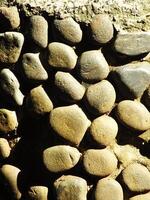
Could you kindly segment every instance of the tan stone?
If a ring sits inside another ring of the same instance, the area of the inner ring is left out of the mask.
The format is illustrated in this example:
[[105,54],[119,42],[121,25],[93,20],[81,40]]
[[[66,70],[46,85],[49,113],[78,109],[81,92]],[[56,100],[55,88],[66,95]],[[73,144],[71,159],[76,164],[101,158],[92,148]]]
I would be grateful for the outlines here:
[[148,142],[146,143],[150,142],[150,129],[148,129],[148,130],[138,136],[140,138],[146,142]]
[[0,138],[0,159],[4,159],[9,157],[11,150],[11,149],[8,142],[5,138]]
[[86,181],[82,178],[76,176],[66,175],[68,176],[63,176],[58,179],[54,182],[54,186],[56,191],[56,199],[59,200],[87,200],[87,192],[88,190]]
[[45,166],[50,172],[54,172],[55,173],[65,171],[70,169],[74,167],[78,162],[81,156],[81,154],[76,148],[66,145],[60,145],[56,146],[50,147],[44,150],[43,155],[43,162]]
[[79,105],[73,104],[75,105],[61,107],[55,108],[55,109],[51,111],[49,121],[51,126],[58,135],[62,137],[66,140],[76,145],[78,145],[81,141],[82,140],[87,129],[90,125],[91,123],[86,116],[80,107],[77,106]]
[[48,188],[46,186],[42,186],[36,185],[38,186],[31,186],[28,191],[28,198],[32,200],[48,200]]
[[149,200],[150,198],[150,192],[147,192],[149,193],[137,195],[133,197],[132,197],[128,200]]
[[117,168],[117,163],[118,163],[117,159],[112,151],[109,150],[105,148],[106,149],[90,149],[86,151],[85,151],[83,159],[83,164],[85,169],[88,173],[92,175],[104,177],[109,175],[114,172]]

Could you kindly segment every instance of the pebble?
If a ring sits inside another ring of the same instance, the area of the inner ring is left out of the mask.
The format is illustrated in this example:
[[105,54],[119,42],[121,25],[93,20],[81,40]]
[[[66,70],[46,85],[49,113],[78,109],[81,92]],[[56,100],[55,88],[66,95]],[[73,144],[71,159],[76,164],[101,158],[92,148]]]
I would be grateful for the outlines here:
[[96,187],[95,194],[95,200],[121,200],[125,199],[123,197],[123,190],[120,184],[115,180],[111,178],[104,178],[100,180],[99,180]]
[[90,129],[90,133],[92,137],[95,141],[101,145],[107,146],[114,142],[118,132],[118,125],[116,121],[111,117],[106,115],[103,115],[95,119],[94,120],[91,125]]
[[0,75],[0,87],[3,93],[8,96],[10,97],[10,101],[12,100],[16,105],[21,106],[23,103],[24,96],[20,90],[20,85],[18,80],[14,74],[8,69],[5,68],[1,70]]
[[53,108],[53,104],[51,100],[48,96],[43,87],[40,84],[40,86],[33,88],[27,96],[26,101],[26,107],[27,111],[32,115],[30,116],[38,117],[42,116],[50,112]]
[[70,70],[74,68],[75,68],[77,60],[77,56],[75,52],[72,47],[69,46],[65,44],[57,42],[53,42],[48,45],[48,62],[50,66],[56,69],[66,70]]
[[29,25],[30,23],[29,30],[29,36],[32,41],[38,46],[42,48],[46,48],[48,44],[48,24],[44,17],[38,15],[34,15],[30,17],[30,20]]
[[4,178],[5,182],[6,186],[7,184],[7,188],[10,193],[12,198],[10,199],[14,199],[19,200],[21,198],[21,194],[18,188],[18,174],[20,173],[20,169],[19,169],[16,167],[8,164],[4,164],[0,169],[0,172],[1,176]]
[[109,42],[113,37],[114,31],[113,25],[110,19],[109,20],[109,16],[105,14],[97,14],[99,15],[95,15],[92,20],[90,24],[90,26],[92,37],[97,44],[105,44]]
[[46,186],[42,186],[36,185],[38,186],[31,186],[28,191],[28,199],[35,200],[48,200],[48,188]]
[[83,158],[83,162],[84,168],[89,174],[97,176],[104,177],[109,175],[113,173],[117,168],[117,166],[118,162],[116,157],[113,152],[105,148],[106,149],[90,149],[84,152]]
[[139,131],[143,131],[149,129],[150,127],[150,114],[146,107],[141,103],[137,101],[128,100],[124,100],[119,103],[117,107],[116,113],[119,119],[122,123],[128,127]]
[[8,158],[10,154],[11,150],[11,149],[7,140],[8,139],[2,138],[0,138],[0,159],[2,160]]
[[21,71],[25,79],[30,83],[40,83],[48,79],[48,75],[46,71],[42,65],[42,64],[39,58],[39,53],[27,53],[23,55],[22,63],[22,67]]
[[57,173],[58,172],[62,172],[70,169],[74,167],[78,162],[81,156],[81,154],[76,148],[66,145],[60,145],[56,146],[50,147],[44,150],[43,155],[43,162],[45,167],[51,172]]
[[17,7],[13,6],[9,7],[0,7],[0,27],[1,27],[3,31],[9,30],[13,30],[19,27],[20,23],[20,19],[18,9],[17,11]]
[[55,19],[54,22],[54,26],[59,37],[65,42],[69,44],[76,44],[80,42],[81,42],[82,38],[82,31],[79,24],[71,17],[66,17],[68,18],[60,19]]
[[0,61],[1,63],[10,64],[16,63],[18,61],[22,48],[24,42],[24,38],[23,34],[22,34],[18,32],[6,32],[4,33],[0,33]]
[[122,173],[124,183],[126,184],[130,191],[135,192],[142,192],[149,191],[150,189],[150,173],[146,167],[138,163],[135,163],[131,164],[124,169]]
[[56,193],[56,199],[59,200],[87,200],[87,190],[88,192],[87,182],[82,178],[76,176],[66,175],[67,176],[62,176],[59,178],[54,182],[54,186]]
[[132,197],[128,200],[149,200],[150,198],[150,192],[147,192],[149,193],[137,195],[133,197]]
[[2,133],[6,133],[6,134],[10,132],[15,131],[18,125],[18,121],[17,118],[16,113],[15,111],[11,111],[6,109],[0,109],[0,130]]
[[55,84],[57,88],[58,88],[61,93],[62,98],[66,101],[73,102],[79,101],[83,98],[85,91],[84,85],[83,87],[70,73],[64,72],[59,71],[59,72],[56,73],[55,78]]
[[[51,126],[57,134],[69,142],[73,143],[71,144],[79,145],[85,134],[87,130],[91,123],[86,116],[82,110],[78,105],[74,104],[74,105],[59,107],[58,107],[51,111],[49,120]],[[60,122],[61,120],[61,124]]]
[[89,104],[89,108],[91,108],[91,110],[89,110],[95,114],[99,115],[110,112],[112,109],[114,105],[116,98],[116,94],[115,90],[113,86],[110,82],[106,80],[102,80],[102,81],[92,85],[88,87],[88,88],[85,95],[86,96],[87,104]]
[[[130,93],[133,98],[138,98],[142,96],[144,92],[148,87],[150,84],[150,63],[146,62],[138,62],[132,64],[132,63],[116,68],[115,69],[112,74],[113,78],[116,83],[117,86],[123,94],[124,96],[125,94],[127,98],[129,95]],[[124,85],[126,87],[124,90]],[[126,88],[127,91],[125,91]],[[127,92],[127,95],[126,93]]]
[[141,54],[148,53],[150,50],[150,32],[131,32],[133,33],[125,32],[121,32],[119,33],[118,33],[114,43],[114,48],[116,52],[123,54],[127,56],[137,56]]
[[107,77],[109,73],[109,66],[106,60],[101,51],[102,50],[91,50],[82,53],[78,63],[79,65],[79,72],[82,79],[86,81],[93,82],[97,82],[106,78],[108,78]]

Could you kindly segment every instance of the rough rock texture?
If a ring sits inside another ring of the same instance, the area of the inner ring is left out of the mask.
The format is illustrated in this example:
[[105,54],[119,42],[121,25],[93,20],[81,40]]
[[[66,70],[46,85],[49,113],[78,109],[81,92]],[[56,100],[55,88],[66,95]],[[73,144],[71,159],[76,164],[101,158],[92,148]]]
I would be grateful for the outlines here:
[[28,195],[27,198],[34,200],[48,200],[48,188],[44,186],[31,186],[28,191]]

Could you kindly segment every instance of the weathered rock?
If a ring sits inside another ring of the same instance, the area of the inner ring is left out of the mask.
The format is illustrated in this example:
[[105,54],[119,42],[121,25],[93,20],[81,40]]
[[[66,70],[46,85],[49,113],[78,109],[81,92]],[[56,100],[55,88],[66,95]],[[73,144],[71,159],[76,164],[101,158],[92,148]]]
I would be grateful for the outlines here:
[[23,103],[24,96],[20,90],[20,85],[18,80],[14,74],[8,69],[4,68],[6,69],[2,69],[0,73],[0,87],[3,93],[4,93],[4,97],[6,95],[10,97],[10,101],[12,100],[16,105],[21,106]]
[[19,27],[20,23],[20,19],[18,9],[17,11],[17,7],[13,6],[9,7],[0,7],[0,26],[3,31],[12,30],[13,30]]
[[19,200],[21,198],[21,194],[18,188],[18,182],[17,184],[18,175],[20,171],[21,170],[16,167],[8,164],[5,164],[1,167],[0,172],[1,175],[4,179],[5,183],[7,186],[7,188],[11,195],[11,198],[14,199]]
[[150,84],[149,86],[145,92],[142,99],[143,99],[143,102],[150,112]]
[[94,120],[91,125],[90,129],[90,133],[95,141],[101,145],[107,146],[114,142],[118,132],[118,125],[116,121],[111,117],[106,115],[103,115],[95,119]]
[[0,33],[0,62],[2,63],[9,64],[16,63],[18,61],[22,48],[24,41],[24,37],[21,33],[15,32],[7,32],[3,33]]
[[[125,65],[121,67],[115,68],[112,74],[112,76],[118,87],[123,94],[124,95],[129,98],[128,96],[130,95],[135,98],[141,97],[144,92],[148,87],[150,83],[150,63],[146,62],[139,62],[131,64],[133,63]],[[126,87],[125,89],[123,88]]]
[[123,176],[123,180],[124,182],[130,190],[130,191],[137,192],[142,192],[149,191],[150,189],[150,173],[146,167],[138,163],[135,163],[131,164],[124,169],[122,174]]
[[143,133],[137,136],[140,138],[146,142],[148,142],[146,143],[150,142],[150,129],[149,129]]
[[84,85],[83,87],[70,73],[64,72],[60,72],[60,71],[56,73],[55,78],[55,84],[61,93],[62,98],[66,101],[75,102],[81,100],[83,98],[85,91]]
[[46,71],[42,65],[40,60],[39,57],[39,53],[36,54],[32,53],[27,53],[23,55],[22,64],[22,72],[25,79],[30,83],[30,82],[33,83],[40,83],[48,79],[48,75]]
[[68,18],[60,19],[55,19],[54,22],[54,26],[58,35],[60,38],[61,39],[65,42],[69,44],[76,44],[80,42],[81,42],[82,38],[82,31],[79,24],[71,17],[66,17]]
[[116,113],[120,121],[127,126],[131,128],[139,131],[143,131],[149,129],[150,127],[150,114],[149,112],[143,104],[137,101],[128,100],[124,100],[119,103],[117,107]]
[[85,96],[86,96],[87,103],[89,104],[89,109],[91,106],[91,110],[90,111],[94,112],[93,113],[98,115],[110,112],[112,109],[114,105],[116,98],[116,94],[115,90],[113,86],[110,82],[106,80],[102,80],[102,81],[88,87],[87,91]]
[[76,65],[77,60],[77,56],[74,50],[69,46],[65,44],[57,42],[53,42],[48,45],[49,56],[48,54],[48,62],[50,66],[56,69],[66,70],[70,70],[74,68]]
[[119,34],[118,32],[116,39],[114,43],[114,48],[116,52],[129,56],[136,56],[144,53],[148,53],[150,50],[150,32],[131,32],[133,33],[126,32],[124,33],[120,32]]
[[87,51],[82,53],[78,63],[79,65],[80,75],[83,80],[93,82],[97,82],[104,79],[108,76],[109,72],[109,67],[107,62],[101,51],[102,50],[90,50],[92,51]]
[[44,150],[43,155],[43,162],[45,166],[50,172],[54,172],[55,173],[65,171],[70,169],[74,167],[78,162],[81,156],[81,153],[75,148],[70,146],[64,145],[60,145],[56,146],[50,147]]
[[74,104],[75,105],[60,107],[53,109],[50,114],[50,119],[49,119],[51,127],[52,127],[57,134],[66,140],[76,145],[78,145],[81,141],[82,140],[87,129],[90,125],[91,123],[86,116],[82,110],[78,106]]
[[133,197],[132,197],[128,200],[149,200],[150,198],[150,192],[147,192],[149,193],[137,195]]
[[29,28],[29,36],[32,41],[38,46],[42,48],[46,48],[48,44],[48,24],[44,17],[38,15],[34,15],[30,17]]
[[0,159],[3,159],[1,160],[8,158],[10,154],[11,149],[8,142],[5,138],[0,138]]
[[7,134],[8,133],[12,131],[16,130],[16,129],[18,125],[18,123],[16,113],[15,111],[11,111],[6,109],[0,109],[0,131]]
[[42,86],[38,86],[38,87],[33,88],[28,95],[26,101],[26,107],[28,111],[31,115],[35,117],[39,117],[45,115],[45,114],[50,112],[53,108],[53,104],[51,100],[50,99]]
[[109,175],[114,172],[117,168],[117,163],[118,163],[117,159],[112,151],[109,150],[105,148],[106,149],[90,149],[86,151],[85,151],[83,159],[83,164],[85,169],[89,174],[97,176],[104,177]]
[[46,186],[42,186],[36,185],[38,186],[31,186],[28,191],[28,199],[35,200],[48,200],[48,188]]
[[88,189],[86,181],[82,178],[76,176],[66,175],[68,176],[63,176],[58,179],[54,182],[54,186],[56,193],[56,199],[59,200],[59,199],[64,200],[87,200],[87,193]]
[[123,191],[121,185],[115,180],[111,178],[104,178],[100,180],[99,180],[96,187],[95,194],[95,200],[123,200]]
[[101,14],[97,14],[99,15],[95,15],[92,20],[90,24],[91,31],[92,37],[94,40],[95,41],[99,44],[103,44],[107,43],[113,38],[114,30],[113,25],[108,16],[109,15]]

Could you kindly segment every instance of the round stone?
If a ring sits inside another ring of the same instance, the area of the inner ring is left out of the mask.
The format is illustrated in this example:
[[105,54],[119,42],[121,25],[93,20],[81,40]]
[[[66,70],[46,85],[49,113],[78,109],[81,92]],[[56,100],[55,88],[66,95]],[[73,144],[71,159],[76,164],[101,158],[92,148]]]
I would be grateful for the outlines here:
[[150,114],[146,107],[141,103],[137,101],[128,100],[124,100],[119,103],[117,107],[117,115],[120,121],[127,126],[131,128],[139,131],[143,131],[146,130],[150,128]]
[[80,75],[83,80],[91,82],[97,82],[106,78],[108,78],[107,77],[109,73],[109,67],[107,62],[101,51],[102,50],[90,50],[92,51],[87,51],[82,53],[78,63],[79,63],[79,65]]
[[87,91],[86,92],[86,98],[89,110],[95,114],[100,115],[100,114],[109,113],[112,109],[114,105],[116,98],[116,94],[115,90],[113,86],[110,82],[106,80],[102,80],[102,81],[92,85],[88,87]]
[[123,191],[121,185],[115,180],[111,178],[104,178],[100,180],[99,180],[96,187],[95,194],[95,200],[123,200]]
[[92,20],[90,24],[90,26],[92,37],[94,40],[95,41],[99,44],[103,44],[107,43],[113,38],[114,30],[112,22],[110,20],[108,15],[102,14],[97,14],[99,15],[95,15]]
[[149,200],[150,198],[150,192],[147,192],[149,193],[137,195],[133,197],[132,197],[128,200]]
[[15,111],[11,111],[6,109],[0,109],[0,130],[2,133],[6,133],[6,134],[10,132],[15,131],[18,125],[18,123],[16,113]]
[[84,85],[83,87],[70,73],[64,72],[60,72],[60,71],[56,73],[55,78],[55,84],[61,93],[62,98],[66,101],[73,102],[75,102],[81,100],[83,98],[85,91]]
[[28,198],[28,199],[35,200],[48,200],[48,188],[44,186],[40,186],[39,185],[35,186],[31,186],[28,191],[28,196],[27,194]]
[[77,56],[75,52],[72,47],[69,46],[65,44],[57,42],[53,42],[48,45],[48,62],[50,66],[56,69],[66,70],[70,70],[74,68],[76,65],[77,60]]
[[79,24],[71,17],[66,17],[68,18],[60,19],[55,19],[54,22],[54,26],[56,30],[56,32],[60,38],[61,39],[65,42],[69,44],[76,44],[80,42],[81,42],[82,38],[82,31]]
[[8,142],[5,138],[0,138],[0,159],[3,159],[1,160],[8,158],[10,154],[11,149]]
[[118,161],[113,152],[105,148],[106,149],[90,149],[86,151],[85,152],[83,158],[83,164],[85,169],[89,174],[97,176],[104,177],[109,175],[114,172],[117,168]]
[[56,199],[59,200],[87,200],[87,190],[88,192],[87,182],[82,178],[76,176],[66,175],[61,177],[54,182],[54,186],[56,193]]
[[149,191],[150,189],[150,173],[148,169],[144,166],[138,163],[134,163],[129,165],[124,169],[122,174],[124,183],[125,183],[130,190],[130,191],[135,192],[142,192]]
[[106,115],[103,115],[99,117],[94,120],[91,125],[90,129],[90,133],[95,141],[101,145],[107,146],[114,142],[118,132],[118,125],[116,121],[111,117]]
[[29,34],[31,40],[37,45],[42,48],[46,48],[48,44],[48,24],[44,17],[38,15],[34,15],[30,17]]
[[56,108],[50,112],[50,124],[51,126],[57,134],[66,140],[76,145],[78,145],[81,141],[82,140],[87,129],[90,125],[91,123],[88,119],[84,113],[81,108],[74,104],[75,105],[60,107]]
[[70,146],[64,145],[60,145],[56,146],[50,147],[44,150],[43,155],[43,162],[45,167],[51,172],[57,173],[58,172],[62,172],[70,169],[74,167],[78,162],[81,156],[81,153],[75,148]]

